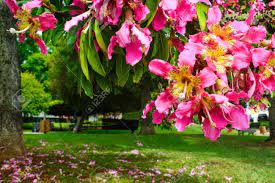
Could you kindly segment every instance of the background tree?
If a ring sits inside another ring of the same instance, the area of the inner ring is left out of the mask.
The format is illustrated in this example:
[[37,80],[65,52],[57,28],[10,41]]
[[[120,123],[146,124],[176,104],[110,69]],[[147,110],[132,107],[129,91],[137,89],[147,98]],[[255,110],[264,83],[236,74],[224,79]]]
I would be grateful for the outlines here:
[[25,148],[23,143],[21,123],[21,109],[20,104],[18,100],[20,95],[20,83],[19,66],[17,54],[16,37],[10,34],[5,30],[7,30],[14,25],[13,17],[8,9],[2,0],[0,0],[0,161],[7,158],[13,157],[17,155],[21,155],[25,152]]
[[48,80],[48,68],[46,60],[48,58],[46,57],[38,51],[29,55],[28,56],[26,60],[25,59],[21,65],[22,71],[23,72],[28,72],[34,74],[35,78],[45,86],[47,90]]
[[51,94],[45,91],[45,88],[42,83],[41,83],[35,78],[34,74],[33,74],[26,72],[21,74],[21,80],[22,96],[24,101],[22,105],[22,111],[25,116],[29,116],[38,115],[42,112],[43,112],[47,113],[48,109],[52,106],[63,102],[60,100],[53,100]]

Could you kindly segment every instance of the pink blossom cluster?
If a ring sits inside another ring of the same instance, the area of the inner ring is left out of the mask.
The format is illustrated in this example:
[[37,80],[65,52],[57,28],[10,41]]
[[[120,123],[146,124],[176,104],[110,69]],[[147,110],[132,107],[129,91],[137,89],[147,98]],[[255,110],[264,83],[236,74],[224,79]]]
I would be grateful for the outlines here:
[[194,116],[197,116],[202,121],[204,136],[214,141],[221,135],[221,130],[228,127],[243,130],[249,128],[249,118],[244,109],[240,104],[240,100],[247,101],[252,98],[259,101],[265,93],[270,93],[275,90],[275,77],[274,73],[275,61],[275,52],[271,50],[275,48],[275,35],[272,36],[272,40],[265,40],[267,32],[264,26],[250,26],[252,15],[245,21],[232,21],[223,26],[219,25],[223,15],[218,6],[215,6],[209,9],[207,22],[208,32],[201,32],[190,36],[189,42],[185,44],[184,50],[180,53],[177,66],[172,65],[168,62],[157,59],[152,60],[149,64],[149,71],[168,80],[168,87],[159,95],[155,101],[151,101],[145,108],[142,116],[144,119],[149,111],[153,110],[152,116],[154,124],[161,124],[163,120],[175,121],[175,128],[179,131],[184,131],[186,126],[192,123]]
[[41,33],[49,29],[55,29],[56,27],[57,21],[55,17],[52,13],[46,12],[45,12],[39,16],[33,16],[32,13],[32,9],[42,7],[43,3],[42,0],[33,0],[26,3],[21,6],[23,7],[19,7],[16,1],[17,0],[4,0],[4,1],[7,5],[12,13],[15,19],[19,20],[18,21],[16,25],[17,26],[17,30],[13,28],[12,27],[9,31],[14,34],[18,34],[19,40],[20,42],[24,42],[24,41],[26,34],[31,38],[34,39],[40,48],[41,52],[46,55],[48,52],[47,48],[44,42],[39,36],[39,32]]

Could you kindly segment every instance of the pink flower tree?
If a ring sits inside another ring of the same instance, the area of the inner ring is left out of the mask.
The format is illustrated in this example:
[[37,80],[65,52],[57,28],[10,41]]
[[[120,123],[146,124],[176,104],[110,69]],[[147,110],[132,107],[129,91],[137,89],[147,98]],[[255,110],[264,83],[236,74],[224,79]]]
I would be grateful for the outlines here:
[[[144,78],[151,80],[161,80],[162,88],[158,96],[146,105],[143,111],[142,119],[152,116],[152,123],[159,125],[165,122],[175,126],[178,131],[184,131],[187,126],[195,122],[202,124],[202,130],[205,137],[213,141],[219,138],[223,129],[231,129],[244,130],[249,128],[249,118],[242,104],[251,101],[258,101],[261,106],[262,97],[275,90],[275,77],[274,73],[275,61],[275,35],[270,35],[263,25],[253,25],[253,20],[256,12],[273,6],[272,2],[267,4],[260,0],[254,1],[250,4],[244,3],[241,8],[237,1],[210,0],[93,0],[89,1],[77,0],[61,3],[38,0],[30,1],[19,7],[15,0],[4,0],[17,20],[17,29],[11,28],[9,32],[18,34],[20,42],[27,35],[36,41],[43,53],[47,54],[47,48],[41,36],[49,42],[62,38],[73,44],[79,55],[79,63],[82,69],[85,81],[82,82],[82,87],[91,98],[94,92],[92,85],[98,85],[103,90],[111,90],[116,87],[122,87],[139,83],[143,84]],[[247,19],[243,21],[236,20],[225,22],[222,17],[233,12],[238,14],[247,13]]]

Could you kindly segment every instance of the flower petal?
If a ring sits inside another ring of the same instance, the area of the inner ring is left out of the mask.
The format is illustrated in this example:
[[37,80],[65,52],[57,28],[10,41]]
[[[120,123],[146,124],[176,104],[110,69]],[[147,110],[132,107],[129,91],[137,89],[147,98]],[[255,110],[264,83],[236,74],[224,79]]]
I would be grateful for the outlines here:
[[5,3],[8,7],[14,16],[15,14],[16,16],[17,11],[21,9],[20,8],[17,3],[16,0],[4,0]]
[[145,48],[146,49],[145,53],[147,53],[150,47],[150,45],[152,40],[153,39],[149,36],[150,32],[148,28],[139,28],[139,29],[135,26],[133,26],[131,30],[132,30],[132,34],[136,36],[137,38]]
[[192,124],[192,119],[188,117],[187,117],[180,119],[181,118],[177,118],[175,124],[174,124],[176,129],[178,130],[176,131],[183,132],[185,130],[186,126],[188,126],[191,122]]
[[159,31],[165,27],[166,26],[166,22],[167,20],[163,13],[161,9],[158,9],[158,10],[152,22],[152,26],[155,31]]
[[132,66],[133,66],[139,62],[142,58],[142,49],[141,45],[139,41],[135,41],[137,42],[132,42],[126,46],[126,63]]
[[207,118],[206,118],[203,123],[203,129],[204,135],[205,137],[210,139],[211,141],[215,141],[220,137],[221,133],[221,129],[216,128],[211,126],[210,123],[209,119]]
[[232,107],[230,110],[230,116],[233,122],[230,122],[232,126],[232,128],[234,128],[238,130],[247,130],[249,127],[249,117],[246,113],[245,109],[241,106],[235,106],[237,107]]
[[171,108],[173,104],[174,98],[170,93],[168,89],[167,88],[164,92],[160,93],[160,94],[157,98],[155,102],[156,110],[157,108],[158,112],[162,113],[166,112]]
[[246,22],[249,26],[250,25],[254,22],[253,21],[256,11],[254,6],[253,5],[251,9],[250,8],[248,19],[247,17]]
[[43,3],[42,2],[41,0],[34,0],[30,1],[22,5],[22,9],[27,10],[32,10],[33,8],[37,8],[41,7]]
[[211,109],[209,112],[212,119],[216,126],[216,128],[220,129],[224,129],[227,125],[229,121],[226,119],[222,111],[219,107],[218,107]]
[[213,6],[215,7],[209,8],[208,12],[207,16],[208,14],[207,25],[210,30],[211,30],[212,25],[219,24],[222,18],[222,14],[218,6]]
[[142,118],[145,119],[146,119],[146,117],[149,111],[151,111],[155,105],[155,101],[153,99],[151,102],[146,105],[143,111],[143,113]]
[[153,60],[149,63],[149,71],[155,74],[164,78],[166,78],[168,76],[169,72],[170,72],[176,68],[169,63],[165,61],[159,59],[155,59]]
[[263,66],[267,65],[267,63],[272,53],[272,52],[267,50],[264,48],[256,48],[252,50],[252,60],[254,67]]
[[159,124],[157,125],[161,124],[166,115],[167,114],[161,113],[160,113],[156,110],[155,110],[152,115],[152,119],[153,117],[152,122],[155,124]]
[[117,44],[117,36],[113,36],[110,41],[110,43],[108,47],[108,57],[110,61],[112,59],[112,55],[114,50],[114,48]]
[[256,44],[265,39],[267,32],[265,27],[263,26],[253,26],[255,27],[250,27],[250,28],[247,32],[245,36],[244,35],[243,40],[249,42],[247,43],[252,43]]
[[160,4],[158,5],[164,10],[175,10],[177,8],[178,4],[178,0],[161,0]]
[[183,102],[178,105],[176,112],[176,117],[180,119],[182,119],[186,117],[191,117],[193,112],[192,108],[194,104],[193,101],[189,101],[187,102]]
[[72,19],[66,22],[65,25],[64,30],[67,32],[69,32],[71,28],[78,25],[78,23],[82,21],[87,18],[90,14],[90,12],[88,11],[84,13],[74,17],[72,17]]
[[146,17],[150,12],[150,11],[146,5],[144,5],[141,1],[138,6],[136,6],[138,7],[134,9],[134,12],[136,21],[140,22],[146,18]]
[[130,27],[131,25],[127,23],[124,23],[121,27],[119,31],[116,32],[117,37],[118,41],[117,41],[120,46],[120,47],[124,48],[128,45],[127,44],[131,43],[130,32]]
[[53,14],[49,13],[43,13],[43,14],[39,16],[39,18],[40,28],[39,28],[42,32],[49,29],[54,29],[56,28],[57,20]]
[[232,92],[228,92],[226,95],[226,96],[229,100],[230,101],[236,103],[234,104],[239,104],[239,99],[248,99],[248,97],[247,93],[246,93],[243,91],[242,91],[239,93],[238,93],[234,91]]
[[251,65],[250,64],[252,58],[251,55],[252,55],[250,50],[251,48],[251,46],[242,42],[238,41],[234,44],[234,45],[232,49],[233,57],[232,68],[238,70],[245,69],[243,68],[247,68]]
[[43,53],[41,54],[47,55],[48,51],[47,46],[46,46],[44,41],[41,39],[37,37],[38,38],[33,38],[38,45],[40,49],[40,51]]
[[217,82],[215,81],[219,78],[208,68],[204,68],[201,72],[200,70],[199,76],[201,81],[201,86],[204,88],[214,85]]

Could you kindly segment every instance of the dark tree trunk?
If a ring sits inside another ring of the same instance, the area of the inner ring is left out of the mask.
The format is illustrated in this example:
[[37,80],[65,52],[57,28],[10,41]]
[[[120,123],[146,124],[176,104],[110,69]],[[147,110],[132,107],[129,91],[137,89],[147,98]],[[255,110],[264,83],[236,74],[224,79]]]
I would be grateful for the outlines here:
[[8,29],[14,26],[13,22],[13,18],[11,14],[6,6],[2,0],[0,0],[0,162],[4,159],[10,158],[18,155],[22,155],[25,151],[22,135],[22,129],[21,124],[22,116],[20,106],[20,84],[19,65],[18,61],[17,52],[16,40],[15,36],[7,32]]
[[[141,94],[141,103],[142,111],[146,105],[151,99],[150,93],[151,93],[152,82],[150,80],[146,79],[144,79],[142,87]],[[138,134],[143,135],[154,135],[155,133],[155,129],[153,125],[151,117],[148,116],[147,119],[142,119],[142,123],[140,133]]]
[[270,136],[268,140],[271,141],[275,141],[275,98],[271,98],[271,106],[269,112],[270,129]]

